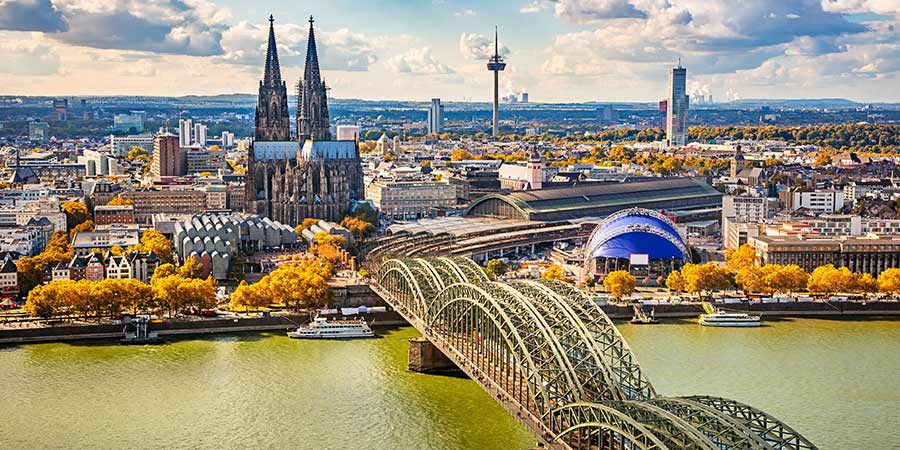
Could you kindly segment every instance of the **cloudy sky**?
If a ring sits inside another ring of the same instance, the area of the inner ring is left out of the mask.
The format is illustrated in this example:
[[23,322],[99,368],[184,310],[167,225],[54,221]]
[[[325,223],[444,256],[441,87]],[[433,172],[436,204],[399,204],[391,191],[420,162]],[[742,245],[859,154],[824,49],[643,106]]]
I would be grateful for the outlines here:
[[274,14],[284,77],[296,81],[302,70],[309,15],[315,15],[320,58],[333,95],[340,98],[427,100],[431,98],[482,101],[490,99],[491,78],[483,64],[492,47],[493,24],[499,25],[502,50],[509,65],[500,82],[505,93],[528,91],[533,101],[654,101],[664,96],[667,72],[680,56],[688,70],[691,94],[713,94],[717,100],[741,98],[809,98],[842,97],[860,101],[900,101],[900,0],[291,0],[0,0],[0,94],[37,95],[91,95],[124,94],[170,95],[254,92],[262,74],[268,14]]

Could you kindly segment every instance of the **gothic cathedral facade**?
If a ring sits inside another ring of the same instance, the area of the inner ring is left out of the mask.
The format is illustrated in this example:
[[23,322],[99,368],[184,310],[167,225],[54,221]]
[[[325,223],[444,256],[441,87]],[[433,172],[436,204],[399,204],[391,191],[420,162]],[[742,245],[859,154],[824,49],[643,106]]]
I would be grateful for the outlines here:
[[346,214],[354,201],[363,200],[364,192],[362,168],[356,141],[332,141],[327,98],[327,88],[320,75],[312,18],[310,24],[304,75],[298,86],[298,104],[296,122],[297,138],[292,140],[286,83],[281,78],[274,31],[274,20],[271,16],[264,79],[260,82],[255,121],[254,141],[249,152],[246,179],[247,212],[293,226],[308,218],[336,221]]

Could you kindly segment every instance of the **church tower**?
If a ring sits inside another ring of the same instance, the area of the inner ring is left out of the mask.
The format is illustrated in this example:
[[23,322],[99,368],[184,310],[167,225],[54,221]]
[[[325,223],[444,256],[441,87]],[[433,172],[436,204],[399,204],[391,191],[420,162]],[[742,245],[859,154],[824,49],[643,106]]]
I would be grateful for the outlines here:
[[297,133],[301,144],[309,139],[316,141],[331,140],[330,124],[327,100],[327,88],[321,77],[318,60],[313,25],[314,21],[311,15],[309,22],[309,33],[304,75],[298,86],[298,100]]
[[274,17],[270,15],[270,25],[264,77],[259,86],[258,102],[255,119],[255,141],[289,141],[291,137],[290,128],[290,121],[286,83],[282,81],[276,45],[274,30]]

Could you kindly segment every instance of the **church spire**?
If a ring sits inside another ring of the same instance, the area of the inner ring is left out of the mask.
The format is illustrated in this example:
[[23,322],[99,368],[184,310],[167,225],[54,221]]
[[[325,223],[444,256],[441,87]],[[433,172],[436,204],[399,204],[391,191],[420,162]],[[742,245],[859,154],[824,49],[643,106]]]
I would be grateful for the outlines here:
[[282,83],[274,30],[274,19],[273,15],[270,15],[269,20],[270,24],[265,68],[264,79],[264,84],[271,86],[278,86]]
[[320,80],[320,73],[314,30],[314,20],[312,16],[309,17],[309,30],[307,52],[305,66],[304,80],[308,81],[315,80]]
[[321,77],[314,32],[314,19],[310,15],[309,22],[309,34],[304,75],[298,86],[298,110],[297,123],[298,137],[302,143],[309,139],[320,141],[321,140],[331,140],[329,115],[327,100],[327,88]]
[[259,85],[258,103],[255,118],[255,131],[254,136],[257,141],[290,141],[290,118],[288,110],[288,102],[286,86],[281,77],[274,31],[274,17],[270,15],[269,20],[270,24],[264,76]]

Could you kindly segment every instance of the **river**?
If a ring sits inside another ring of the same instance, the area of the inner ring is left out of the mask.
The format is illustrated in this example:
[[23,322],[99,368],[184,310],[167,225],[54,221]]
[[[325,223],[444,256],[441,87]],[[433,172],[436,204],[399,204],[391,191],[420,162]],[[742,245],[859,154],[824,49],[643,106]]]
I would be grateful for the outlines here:
[[[412,328],[385,331],[382,339],[346,342],[295,341],[278,334],[244,334],[180,340],[157,346],[135,347],[110,344],[57,343],[0,348],[0,373],[5,384],[0,398],[5,423],[0,434],[0,449],[266,449],[501,450],[533,448],[535,439],[474,383],[463,378],[417,374],[406,372],[406,339],[417,335]],[[750,403],[785,420],[824,449],[900,448],[900,357],[900,321],[864,321],[795,319],[769,322],[760,329],[712,329],[674,320],[655,326],[620,326],[657,391],[664,395],[701,394],[719,395]]]

